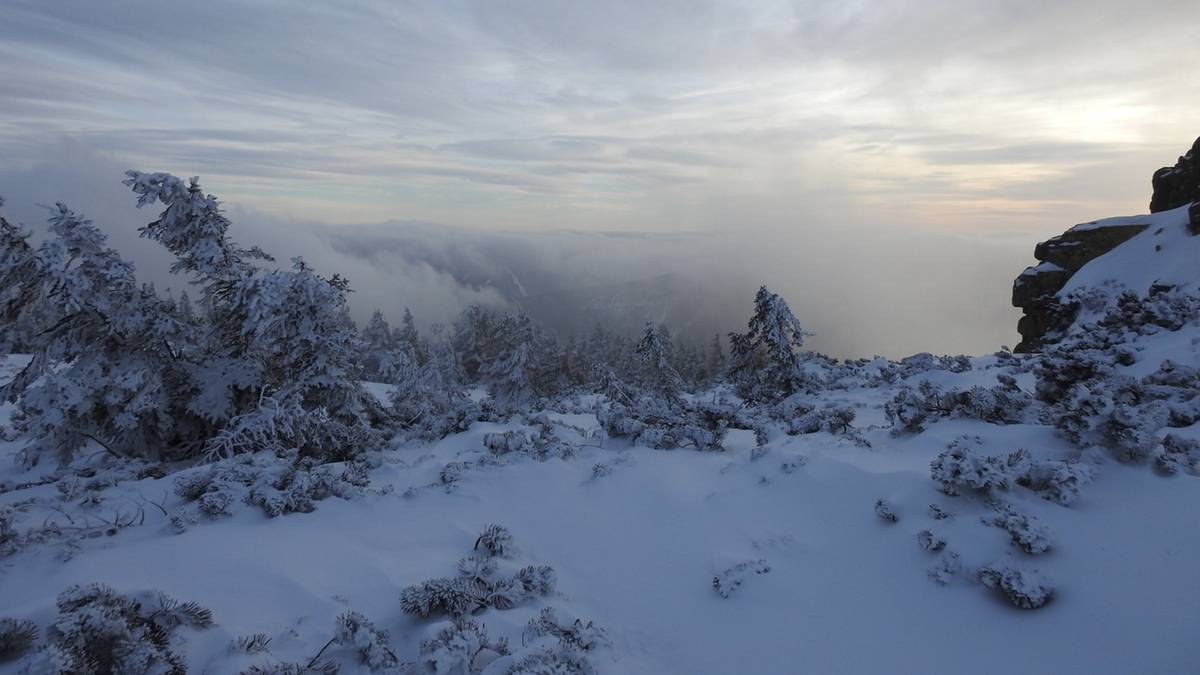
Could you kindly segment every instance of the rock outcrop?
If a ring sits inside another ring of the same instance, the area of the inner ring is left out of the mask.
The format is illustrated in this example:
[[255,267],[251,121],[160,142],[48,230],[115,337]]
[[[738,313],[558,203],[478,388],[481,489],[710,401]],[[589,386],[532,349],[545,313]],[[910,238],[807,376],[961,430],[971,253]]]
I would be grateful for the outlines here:
[[[1062,332],[1069,328],[1079,312],[1079,305],[1059,297],[1059,293],[1076,272],[1092,260],[1107,253],[1147,228],[1152,217],[1147,215],[1145,223],[1139,222],[1140,218],[1121,218],[1082,224],[1037,245],[1033,254],[1040,264],[1028,268],[1014,281],[1012,304],[1024,311],[1017,328],[1022,338],[1015,350],[1019,352],[1032,352],[1056,341]],[[1179,208],[1189,204],[1187,230],[1192,235],[1200,234],[1200,138],[1172,167],[1164,167],[1154,173],[1152,178],[1153,192],[1149,208],[1152,214]]]
[[[1194,202],[1200,202],[1200,138],[1198,138],[1189,151],[1178,159],[1177,163],[1172,167],[1162,167],[1152,175],[1153,192],[1149,207],[1151,214],[1172,209]],[[1191,221],[1194,226],[1200,220],[1194,214]]]
[[1014,281],[1012,299],[1013,306],[1023,309],[1023,315],[1018,324],[1018,332],[1023,338],[1014,351],[1021,352],[1038,351],[1044,344],[1051,342],[1072,323],[1079,309],[1076,304],[1062,302],[1057,295],[1074,273],[1091,260],[1104,254],[1147,228],[1148,224],[1125,224],[1104,226],[1088,223],[1073,228],[1036,246],[1034,256],[1040,263],[1027,269]]

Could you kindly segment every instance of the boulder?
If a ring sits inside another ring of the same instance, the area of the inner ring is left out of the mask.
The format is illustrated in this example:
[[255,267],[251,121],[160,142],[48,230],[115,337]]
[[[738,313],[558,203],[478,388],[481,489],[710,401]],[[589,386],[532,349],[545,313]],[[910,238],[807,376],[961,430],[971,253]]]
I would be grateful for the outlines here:
[[1168,210],[1194,202],[1200,201],[1200,138],[1198,138],[1189,151],[1178,159],[1177,163],[1172,167],[1162,167],[1152,175],[1153,194],[1149,207],[1151,213]]

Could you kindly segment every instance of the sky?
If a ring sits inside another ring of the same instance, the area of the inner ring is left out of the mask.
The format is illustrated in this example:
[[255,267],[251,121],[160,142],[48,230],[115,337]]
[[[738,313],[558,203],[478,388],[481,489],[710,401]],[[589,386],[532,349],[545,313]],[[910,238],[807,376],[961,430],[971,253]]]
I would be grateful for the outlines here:
[[[103,182],[82,170],[113,166],[196,175],[234,211],[279,241],[252,242],[331,258],[328,243],[364,229],[411,233],[403,223],[439,224],[452,233],[444,247],[516,232],[545,259],[562,232],[692,233],[697,239],[597,246],[593,266],[639,249],[640,268],[619,265],[621,276],[675,272],[726,280],[749,298],[760,281],[801,299],[821,345],[836,353],[990,349],[1013,340],[1015,320],[1006,291],[1037,242],[1087,219],[1145,212],[1152,170],[1174,161],[1200,132],[1200,64],[1190,48],[1200,37],[1200,3],[960,0],[919,2],[548,1],[174,2],[0,0],[0,188],[16,212],[49,190],[79,195],[81,211],[120,194],[119,173]],[[481,287],[449,289],[434,301],[404,284],[423,274],[431,289],[454,271],[375,260],[361,304],[471,302]],[[285,236],[302,230],[311,247]],[[889,328],[885,315],[912,325]]]

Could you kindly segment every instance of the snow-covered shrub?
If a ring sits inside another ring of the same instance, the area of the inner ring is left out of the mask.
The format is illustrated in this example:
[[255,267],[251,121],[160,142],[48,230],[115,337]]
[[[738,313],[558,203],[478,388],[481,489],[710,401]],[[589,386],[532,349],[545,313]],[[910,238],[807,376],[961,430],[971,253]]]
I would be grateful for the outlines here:
[[0,664],[21,658],[32,649],[37,639],[38,631],[36,625],[31,621],[8,618],[0,618]]
[[[1161,472],[1171,475],[1181,472],[1194,473],[1200,472],[1200,443],[1193,439],[1183,438],[1173,434],[1167,434],[1162,441],[1162,452],[1155,457],[1155,465]],[[2,515],[0,515],[0,543],[3,538]]]
[[960,556],[955,552],[947,549],[942,551],[934,565],[927,569],[927,575],[933,581],[941,585],[947,585],[956,576],[962,572],[962,565]]
[[485,434],[483,438],[483,445],[491,454],[499,456],[515,452],[520,452],[527,447],[532,445],[532,441],[524,432],[517,430],[508,430],[501,432],[493,432]]
[[896,523],[898,519],[897,516],[889,503],[882,499],[877,499],[874,505],[874,513],[881,519],[890,523]]
[[521,568],[514,577],[526,594],[531,595],[548,595],[554,592],[557,581],[557,576],[553,568],[547,565],[532,565]]
[[894,433],[902,432],[919,433],[924,430],[924,426],[929,416],[926,406],[926,399],[915,390],[909,387],[901,387],[885,405],[885,415],[888,421],[892,425]]
[[401,595],[401,607],[407,613],[423,617],[439,614],[460,618],[469,610],[476,611],[491,607],[502,610],[510,609],[530,598],[554,593],[557,575],[551,566],[531,565],[522,568],[510,577],[497,577],[498,562],[492,557],[512,551],[511,535],[501,526],[488,526],[477,542],[477,549],[481,547],[486,555],[473,555],[460,560],[457,567],[459,576],[431,579],[404,589]]
[[945,547],[946,543],[945,539],[928,529],[923,529],[917,533],[917,538],[919,546],[925,550],[933,552],[941,551]]
[[537,425],[537,432],[531,436],[524,431],[514,430],[486,433],[483,438],[484,446],[495,458],[513,454],[525,455],[540,461],[544,461],[550,458],[568,459],[575,454],[576,448],[571,444],[564,441],[557,433],[552,422],[543,413],[528,422]]
[[759,575],[769,573],[772,569],[765,559],[759,559],[739,563],[725,570],[713,577],[712,584],[713,589],[723,598],[729,598],[742,585],[744,581],[752,575]]
[[1048,460],[1029,463],[1026,471],[1015,479],[1017,483],[1038,493],[1042,498],[1067,507],[1078,499],[1081,487],[1092,480],[1094,473],[1090,466],[1077,462]]
[[294,451],[280,454],[265,452],[241,455],[181,474],[175,480],[175,493],[191,505],[191,509],[178,512],[171,520],[179,531],[203,518],[216,518],[229,515],[234,504],[245,503],[259,506],[267,515],[274,517],[295,512],[310,512],[315,509],[315,502],[334,496],[345,498],[359,494],[368,481],[364,465],[359,462],[343,464],[322,464],[318,459],[301,456]]
[[1140,406],[1135,406],[1117,403],[1102,417],[1096,429],[1102,444],[1111,449],[1119,460],[1125,462],[1140,462],[1152,456],[1159,443],[1157,434],[1166,426],[1168,419],[1168,409],[1158,401]]
[[1011,505],[1007,505],[995,514],[984,518],[985,523],[999,527],[1007,531],[1010,536],[1012,543],[1026,553],[1032,555],[1041,554],[1051,549],[1053,536],[1051,529],[1044,525],[1034,516],[1016,511]]
[[264,633],[256,633],[246,635],[240,636],[233,641],[230,646],[231,651],[252,655],[267,652],[272,638]]
[[506,672],[510,675],[593,675],[596,671],[589,658],[590,654],[601,647],[612,646],[605,631],[590,621],[563,614],[558,610],[548,607],[528,623],[523,635],[523,643],[530,644],[533,648],[519,656]]
[[462,616],[468,610],[483,604],[482,590],[476,580],[464,577],[445,577],[432,579],[405,588],[401,595],[401,606],[404,612],[421,617],[427,617],[439,614],[455,617]]
[[1000,591],[1016,606],[1023,609],[1036,609],[1042,607],[1053,598],[1054,590],[1053,586],[1045,577],[1035,570],[1025,570],[1013,567],[1003,561],[982,567],[979,571],[978,580],[986,586]]
[[161,593],[125,596],[104,585],[95,584],[87,586],[71,586],[57,597],[58,617],[46,631],[47,644],[33,659],[30,671],[67,674],[138,673],[185,673],[184,660],[175,652],[177,640],[175,630],[182,625],[201,630],[213,625],[211,612],[195,603],[180,603]]
[[440,630],[432,639],[424,640],[420,645],[420,663],[430,672],[439,674],[480,672],[496,659],[510,653],[505,637],[495,641],[489,639],[486,626],[468,619],[458,618]]
[[474,549],[479,551],[481,546],[490,555],[504,557],[514,549],[514,540],[508,529],[497,524],[488,524],[483,530],[475,542]]
[[538,616],[530,620],[525,630],[525,637],[550,637],[555,639],[565,648],[587,652],[602,646],[612,645],[604,629],[595,625],[592,620],[585,621],[577,617],[564,617],[554,607],[545,607]]
[[1106,378],[1112,374],[1114,361],[1105,351],[1093,349],[1081,349],[1065,346],[1059,346],[1046,352],[1034,368],[1036,379],[1035,393],[1038,399],[1053,404],[1062,400],[1075,387]]
[[[1027,452],[1019,450],[1004,456],[987,456],[978,454],[971,449],[969,437],[959,437],[949,444],[948,448],[931,461],[931,478],[940,483],[942,492],[951,496],[959,495],[963,490],[969,490],[989,493],[995,490],[1009,488],[1016,478],[1026,473],[1030,460]],[[973,443],[978,444],[979,440],[975,438]]]
[[439,473],[439,482],[449,487],[457,483],[465,472],[470,466],[470,464],[462,461],[453,461],[446,464]]
[[493,558],[484,556],[472,555],[460,559],[457,565],[458,572],[462,576],[477,582],[486,582],[491,580],[497,571],[497,566],[496,562]]
[[648,397],[639,397],[637,405],[629,406],[613,403],[609,408],[598,413],[597,417],[609,437],[630,437],[636,444],[657,449],[693,448],[699,450],[721,450],[726,429],[721,419],[707,413],[695,414],[689,408]]
[[359,613],[351,611],[338,616],[335,637],[337,643],[354,648],[358,652],[359,661],[373,671],[381,670],[388,671],[396,669],[399,665],[399,660],[388,644],[388,635]]
[[1014,379],[1006,376],[997,387],[974,387],[964,390],[945,390],[929,381],[922,381],[915,391],[909,387],[901,387],[889,402],[885,404],[885,415],[896,433],[918,433],[924,430],[924,425],[943,417],[954,417],[976,419],[994,424],[1015,424],[1021,422],[1032,398],[1017,387]]
[[838,403],[822,402],[806,395],[793,395],[767,408],[768,416],[784,422],[786,432],[790,435],[810,434],[824,431],[833,434],[847,434],[851,432],[856,413],[853,407]]

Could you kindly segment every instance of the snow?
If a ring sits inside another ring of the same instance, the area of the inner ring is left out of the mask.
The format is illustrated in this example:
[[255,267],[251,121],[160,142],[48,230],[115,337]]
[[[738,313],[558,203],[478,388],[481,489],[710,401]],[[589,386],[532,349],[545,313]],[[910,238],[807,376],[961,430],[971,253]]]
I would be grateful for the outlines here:
[[[145,524],[84,542],[71,560],[58,563],[52,545],[17,553],[0,568],[0,615],[51,621],[54,596],[69,584],[101,581],[124,591],[155,589],[212,608],[217,627],[188,633],[187,658],[193,672],[234,672],[263,658],[230,653],[227,645],[238,636],[262,632],[272,637],[271,658],[305,662],[333,635],[337,615],[357,610],[388,633],[400,658],[411,660],[440,623],[405,616],[398,605],[402,588],[452,572],[486,523],[509,527],[519,548],[510,565],[549,564],[558,572],[558,594],[505,611],[489,610],[480,616],[492,635],[520,643],[523,626],[546,606],[561,607],[604,627],[612,644],[592,660],[600,673],[995,672],[1183,673],[1195,668],[1194,631],[1200,599],[1191,589],[1200,553],[1197,477],[1159,477],[1144,468],[1106,462],[1078,501],[1067,509],[1016,487],[1005,497],[1054,531],[1054,549],[1036,557],[1019,552],[1002,529],[980,522],[991,511],[978,499],[945,496],[929,477],[929,462],[959,435],[980,436],[982,454],[999,454],[1026,447],[1037,458],[1063,458],[1071,448],[1048,427],[952,419],[933,423],[920,435],[893,437],[883,428],[868,429],[869,449],[828,433],[773,437],[765,449],[753,449],[753,438],[732,437],[726,452],[656,451],[612,440],[581,443],[577,457],[539,462],[526,458],[467,470],[452,490],[438,483],[438,473],[447,462],[480,458],[484,433],[523,427],[485,422],[427,447],[393,447],[372,475],[371,492],[352,500],[323,500],[315,512],[268,519],[254,508],[171,535],[164,514],[147,509]],[[957,576],[943,587],[927,577],[940,555],[921,549],[917,535],[924,529],[946,540],[966,570],[1005,561],[1037,570],[1056,584],[1055,598],[1039,611],[1018,611],[1001,594]],[[112,489],[159,499],[169,512],[179,506],[168,477],[128,482]],[[842,392],[868,426],[892,391],[883,387]],[[712,578],[741,564],[769,564],[769,573],[748,573],[728,599],[713,591]],[[960,388],[995,377],[986,356],[970,372],[921,375]],[[593,414],[551,414],[578,441],[600,427]],[[0,493],[0,505],[55,494],[50,485]],[[899,519],[890,525],[872,512],[877,498],[887,501]],[[30,479],[4,461],[2,481]],[[928,515],[931,502],[954,515],[942,521]],[[592,466],[607,463],[612,472],[594,479]],[[360,671],[339,647],[347,674]],[[800,457],[805,461],[786,474],[781,466]],[[0,673],[20,672],[10,663]]]
[[[1187,233],[1188,207],[1184,206],[1150,215],[1108,219],[1086,225],[1087,229],[1125,224],[1148,224],[1147,229],[1118,246],[1108,253],[1086,264],[1071,277],[1060,292],[1060,296],[1082,289],[1098,287],[1107,282],[1116,282],[1127,288],[1143,293],[1153,284],[1195,284],[1197,280],[1197,262],[1200,258],[1200,238]],[[1074,229],[1086,227],[1081,224]]]

